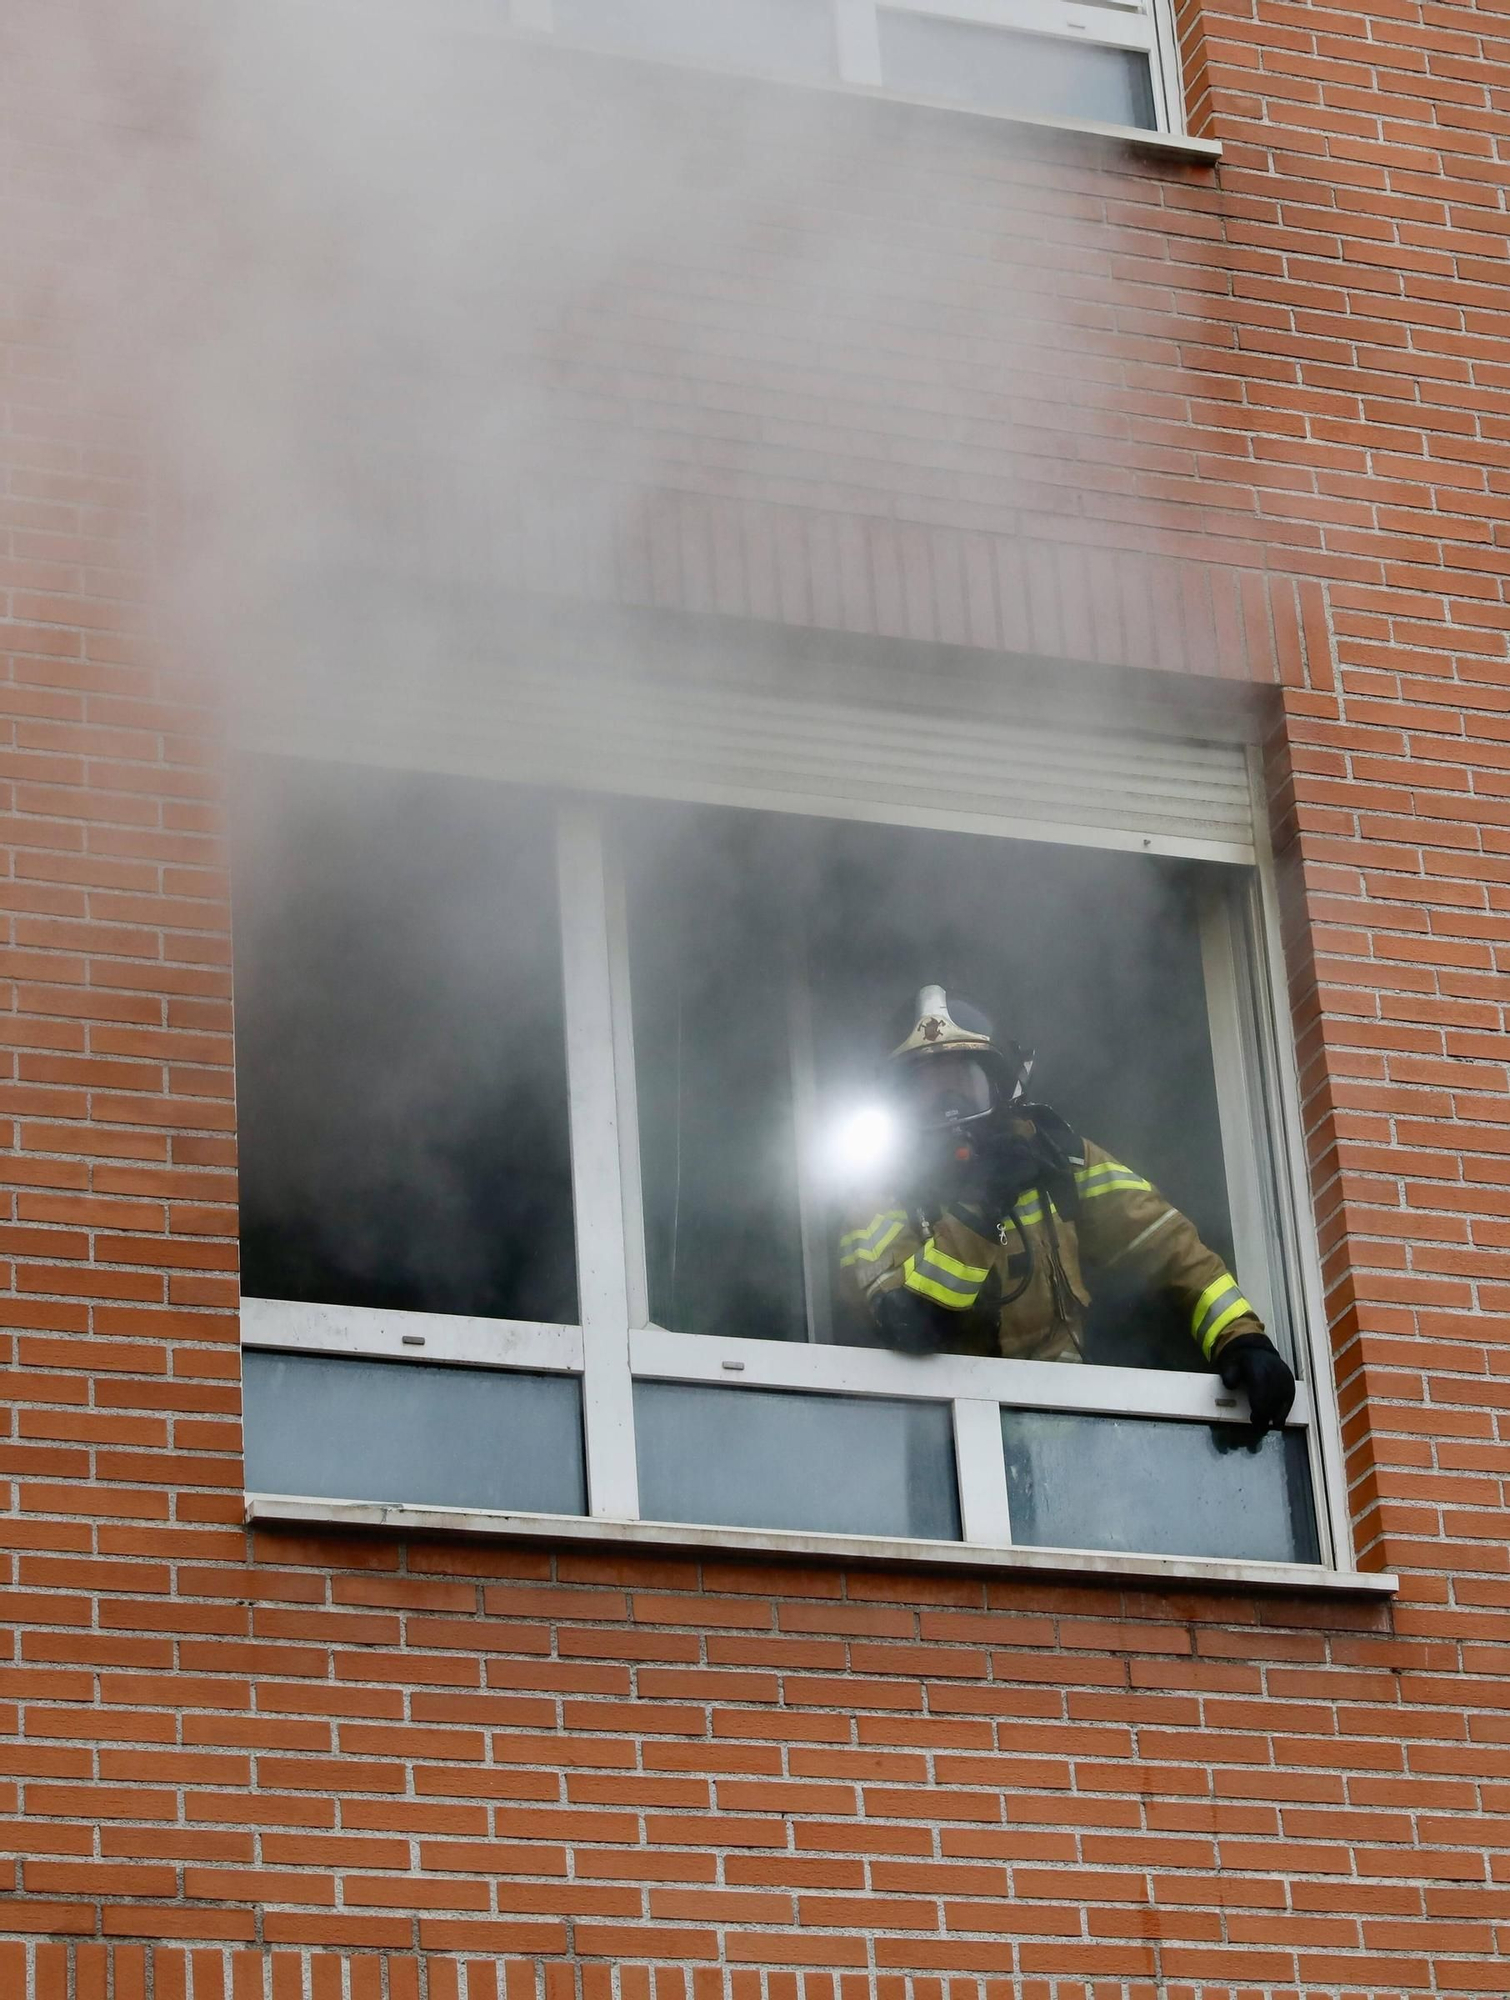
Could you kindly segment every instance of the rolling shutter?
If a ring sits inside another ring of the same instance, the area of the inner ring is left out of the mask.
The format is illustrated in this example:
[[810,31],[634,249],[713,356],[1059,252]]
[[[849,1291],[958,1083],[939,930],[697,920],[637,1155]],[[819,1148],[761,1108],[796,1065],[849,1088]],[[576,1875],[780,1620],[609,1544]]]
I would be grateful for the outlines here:
[[336,703],[305,697],[249,719],[249,746],[337,759],[433,769],[540,785],[1091,844],[1242,863],[1254,860],[1253,799],[1242,746],[1089,727],[899,702],[884,688],[851,699],[778,693],[716,682],[510,666],[490,673],[474,668],[457,680]]

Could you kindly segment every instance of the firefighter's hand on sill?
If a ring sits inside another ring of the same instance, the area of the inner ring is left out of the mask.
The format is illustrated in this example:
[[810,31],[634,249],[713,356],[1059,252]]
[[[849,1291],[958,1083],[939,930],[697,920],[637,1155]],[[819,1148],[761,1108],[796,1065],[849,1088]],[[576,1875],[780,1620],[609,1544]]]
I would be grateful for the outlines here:
[[1293,1405],[1297,1389],[1294,1374],[1266,1334],[1259,1332],[1240,1335],[1226,1344],[1219,1353],[1217,1367],[1225,1388],[1247,1394],[1254,1430],[1260,1437],[1271,1429],[1282,1429]]
[[886,1345],[909,1354],[930,1354],[940,1351],[945,1330],[939,1310],[924,1299],[901,1287],[884,1291],[873,1303],[873,1317]]

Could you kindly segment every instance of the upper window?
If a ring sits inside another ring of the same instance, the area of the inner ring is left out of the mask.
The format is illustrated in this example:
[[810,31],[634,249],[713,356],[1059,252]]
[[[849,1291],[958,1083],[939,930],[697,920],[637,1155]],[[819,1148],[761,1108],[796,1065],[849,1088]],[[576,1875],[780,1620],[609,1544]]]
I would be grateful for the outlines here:
[[[887,1542],[1346,1566],[1347,1533],[1310,1235],[1269,904],[1241,751],[969,721],[704,689],[574,691],[570,731],[551,721],[563,689],[548,675],[510,690],[507,731],[436,757],[596,793],[266,756],[244,767],[235,843],[234,925],[243,1206],[248,1486],[262,1496],[666,1524],[665,1532],[864,1537]],[[1295,1377],[1294,1406],[1263,1434],[1250,1422],[1272,1380]],[[1240,1338],[1271,1376],[1225,1365]]]
[[858,85],[908,99],[942,102],[1000,114],[1148,129],[1179,129],[1175,47],[1161,0],[512,0],[515,25],[582,45],[790,79]]

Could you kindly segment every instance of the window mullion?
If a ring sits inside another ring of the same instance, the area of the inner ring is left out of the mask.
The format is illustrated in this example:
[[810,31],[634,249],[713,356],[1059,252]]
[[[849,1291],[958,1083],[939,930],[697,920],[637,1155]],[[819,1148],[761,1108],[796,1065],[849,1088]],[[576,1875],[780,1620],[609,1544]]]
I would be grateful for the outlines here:
[[1003,1548],[1011,1545],[1012,1535],[1000,1406],[994,1399],[958,1398],[951,1403],[963,1542]]
[[833,1329],[829,1249],[824,1224],[823,1206],[814,1180],[813,1163],[818,1141],[816,1068],[805,950],[799,950],[788,980],[788,1037],[791,1079],[796,1188],[801,1239],[808,1341],[832,1344]]
[[583,1406],[590,1513],[618,1519],[638,1519],[637,1475],[629,1352],[630,1303],[620,1140],[610,912],[599,814],[575,803],[559,810],[557,835],[573,1189],[576,1221],[579,1299],[584,1351]]
[[1163,129],[1172,134],[1184,134],[1187,130],[1182,61],[1173,10],[1164,0],[1153,0],[1152,13],[1153,42],[1151,52],[1156,106]]
[[613,1036],[613,1054],[629,1325],[638,1329],[650,1322],[644,1213],[626,892],[621,854],[616,843],[602,844]]
[[1209,891],[1202,901],[1200,935],[1218,1112],[1232,1225],[1235,1274],[1267,1325],[1282,1337],[1290,1318],[1274,1266],[1275,1226],[1264,1199],[1261,1164],[1268,1150],[1255,1114],[1257,1094],[1252,1051],[1244,1029],[1241,989],[1242,969],[1233,934],[1233,911],[1224,887]]

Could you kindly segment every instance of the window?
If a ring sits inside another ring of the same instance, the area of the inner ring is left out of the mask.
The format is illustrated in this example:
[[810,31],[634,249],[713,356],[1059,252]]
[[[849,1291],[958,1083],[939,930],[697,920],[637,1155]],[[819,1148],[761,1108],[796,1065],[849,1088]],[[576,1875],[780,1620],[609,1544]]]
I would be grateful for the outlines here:
[[[499,696],[508,728],[417,732],[405,752],[435,773],[278,757],[251,759],[240,791],[234,885],[239,1091],[244,1136],[248,1482],[263,1513],[333,1503],[449,1510],[540,1533],[575,1516],[655,1536],[968,1551],[1082,1551],[1098,1559],[1349,1567],[1335,1407],[1311,1345],[1321,1321],[1269,904],[1246,757],[1239,747],[1067,730],[974,710],[960,723],[874,695],[864,718],[818,689],[780,696],[714,686],[564,685],[544,672]],[[844,1277],[839,1244],[851,1191],[831,1140],[873,1084],[894,1008],[933,977],[975,993],[1038,1050],[1032,1093],[1161,1187],[1233,1269],[1301,1381],[1289,1427],[1260,1444],[1162,1296],[1106,1286],[1096,1294],[1081,1364],[1009,1358],[964,1341],[920,1358],[889,1349]],[[342,754],[373,755],[350,719]]]
[[933,101],[1008,115],[1156,130],[1180,130],[1177,52],[1164,0],[715,0],[512,0],[514,25],[579,45],[814,83],[847,83],[907,99]]

